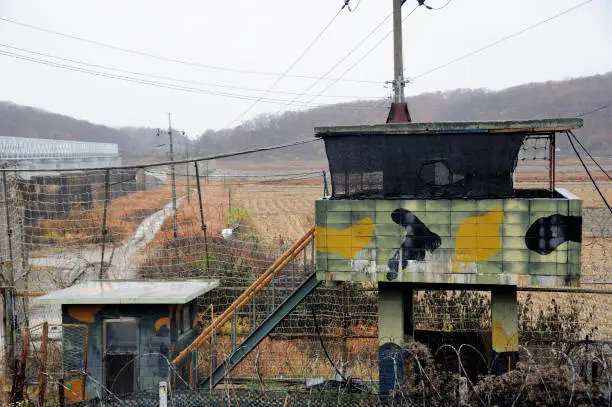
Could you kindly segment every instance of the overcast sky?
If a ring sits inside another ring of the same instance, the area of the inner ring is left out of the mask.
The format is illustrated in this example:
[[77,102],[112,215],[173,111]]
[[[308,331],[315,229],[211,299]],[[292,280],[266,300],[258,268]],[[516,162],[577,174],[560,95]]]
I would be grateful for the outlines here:
[[[261,0],[257,1],[185,0],[178,2],[155,0],[0,0],[0,17],[86,39],[163,57],[231,70],[216,69],[164,61],[83,42],[0,20],[0,51],[37,59],[38,63],[0,54],[0,100],[7,100],[111,126],[166,126],[168,112],[172,112],[174,126],[194,135],[240,123],[259,114],[362,98],[378,98],[390,95],[383,82],[392,79],[392,36],[373,47],[391,31],[391,18],[381,23],[391,12],[392,0],[362,0],[354,12],[343,10],[328,29],[288,74],[308,77],[285,77],[260,103],[239,98],[258,98],[285,72],[338,11],[343,0]],[[580,0],[454,0],[438,11],[420,7],[404,22],[404,48],[406,76],[416,78],[406,89],[407,95],[460,88],[480,88],[499,89],[524,83],[564,79],[612,71],[612,0],[594,0],[558,18],[468,58],[421,77],[426,71],[584,2]],[[130,82],[40,64],[40,60],[129,78],[190,88],[189,92]],[[183,82],[106,70],[100,66],[179,79]],[[380,24],[379,28],[341,64],[337,63]],[[95,67],[54,59],[39,53],[99,65]],[[404,16],[414,9],[417,0],[407,0],[403,8]],[[309,78],[324,76],[369,82],[320,80]],[[448,0],[427,0],[430,7],[443,7]],[[226,96],[206,94],[223,92]]]

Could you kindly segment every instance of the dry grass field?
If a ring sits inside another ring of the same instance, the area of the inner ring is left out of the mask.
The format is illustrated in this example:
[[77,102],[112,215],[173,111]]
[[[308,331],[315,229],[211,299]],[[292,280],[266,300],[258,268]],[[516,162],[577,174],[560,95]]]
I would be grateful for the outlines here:
[[[219,236],[221,230],[236,223],[241,223],[241,233],[266,244],[280,247],[298,239],[314,224],[314,202],[323,195],[321,176],[305,179],[263,181],[257,178],[229,178],[224,181],[214,181],[202,182],[203,212],[209,235]],[[583,236],[583,281],[611,281],[609,274],[612,270],[612,241],[611,228],[604,225],[612,225],[612,216],[605,211],[603,202],[594,188],[584,176],[578,182],[572,178],[561,177],[557,186],[569,190],[584,200],[584,218],[585,224]],[[143,218],[167,205],[171,199],[171,187],[167,184],[162,188],[133,194],[113,200],[109,205],[107,225],[117,240],[127,239]],[[612,337],[612,323],[607,316],[612,307],[612,297],[593,294],[555,294],[540,293],[532,296],[535,308],[546,309],[554,298],[559,307],[569,307],[570,299],[580,307],[580,319],[598,328],[598,337]],[[68,219],[44,221],[42,227],[46,230],[61,231],[62,239],[94,240],[99,236],[102,217],[102,206],[100,202],[91,211],[74,211]],[[191,199],[182,198],[178,210],[179,235],[183,238],[202,234],[199,204],[195,183],[193,181]],[[150,245],[162,244],[172,238],[173,221],[168,217]],[[612,183],[600,182],[601,190],[612,203]],[[611,289],[612,285],[594,285],[582,283],[584,288]],[[186,185],[182,180],[177,188],[179,198],[185,195]]]
[[[213,181],[202,185],[203,212],[208,232],[213,235],[218,235],[223,228],[231,227],[236,223],[241,225],[240,231],[265,243],[291,242],[299,238],[314,225],[314,201],[324,195],[320,177],[306,179],[265,181],[233,179],[226,181]],[[193,236],[201,233],[199,203],[196,191],[192,191],[191,201],[182,200],[178,209],[178,217],[179,235],[185,237]],[[161,241],[169,238],[172,233],[173,221],[168,217],[155,239]]]
[[[114,199],[107,205],[107,213],[106,226],[109,232],[108,240],[120,241],[130,237],[144,218],[164,207],[171,199],[171,188],[169,184],[160,188],[134,193]],[[73,241],[80,243],[93,243],[101,240],[101,230],[103,222],[104,208],[103,202],[95,202],[92,209],[73,209],[67,218],[61,219],[51,219],[41,221],[39,227],[42,241],[69,243]]]

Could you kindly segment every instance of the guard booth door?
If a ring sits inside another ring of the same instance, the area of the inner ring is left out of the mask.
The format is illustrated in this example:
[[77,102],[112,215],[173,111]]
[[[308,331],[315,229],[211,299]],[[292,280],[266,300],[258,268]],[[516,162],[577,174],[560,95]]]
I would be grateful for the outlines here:
[[139,353],[139,318],[131,318],[109,319],[104,320],[103,331],[103,364],[104,380],[106,388],[116,395],[124,395],[132,393],[137,390],[137,381],[139,361],[137,357]]

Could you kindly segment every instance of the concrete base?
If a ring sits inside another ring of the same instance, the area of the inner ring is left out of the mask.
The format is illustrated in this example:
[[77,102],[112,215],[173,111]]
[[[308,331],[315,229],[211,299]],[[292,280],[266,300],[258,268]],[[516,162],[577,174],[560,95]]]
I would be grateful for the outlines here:
[[500,286],[492,289],[491,294],[491,316],[492,338],[492,372],[500,374],[514,369],[518,360],[519,345],[518,340],[518,320],[517,297],[517,291],[515,286],[508,286],[504,287]]
[[[409,369],[406,365],[407,358],[403,348],[406,343],[412,339],[414,334],[413,315],[413,290],[418,289],[455,289],[459,287],[425,287],[413,284],[380,282],[378,286],[379,290],[378,322],[379,326],[379,393],[383,398],[392,390],[401,386]],[[518,322],[517,291],[515,286],[490,286],[491,294],[491,350],[492,362],[491,373],[502,374],[514,369],[518,360]]]
[[406,368],[405,356],[402,350],[403,345],[413,337],[412,289],[411,285],[392,283],[379,283],[379,393],[383,396],[393,389],[400,386],[403,382]]

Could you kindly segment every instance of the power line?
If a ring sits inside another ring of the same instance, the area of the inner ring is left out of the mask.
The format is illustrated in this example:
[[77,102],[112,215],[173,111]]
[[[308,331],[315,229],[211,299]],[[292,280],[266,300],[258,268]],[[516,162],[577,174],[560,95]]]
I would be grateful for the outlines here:
[[[393,15],[390,13],[382,20],[345,55],[330,68],[324,73],[322,77],[326,77],[328,75],[332,72],[351,55],[369,38]],[[301,94],[297,96],[281,109],[278,113],[285,110],[290,106],[291,106],[301,97],[315,86],[321,81],[318,79],[306,88]]]
[[569,133],[580,146],[586,153],[601,171],[612,181],[612,177],[608,173],[595,159],[580,141],[575,134],[571,131]]
[[430,74],[446,67],[480,53],[490,48],[540,26],[551,21],[569,13],[593,1],[594,0],[586,0],[581,3],[554,15],[546,19],[529,26],[502,38],[474,50],[468,53],[451,60],[412,77],[414,80]]
[[235,122],[239,120],[247,114],[258,104],[260,100],[266,97],[270,91],[274,89],[301,60],[335,21],[343,10],[347,7],[351,0],[346,0],[342,6],[327,24],[323,28],[293,62],[273,83],[260,97],[251,104],[226,126],[224,127],[231,127]]
[[[102,77],[151,86],[172,90],[211,95],[243,100],[256,100],[257,98],[253,96],[242,95],[184,86],[147,80],[126,76],[97,71],[80,67],[72,66],[58,63],[0,50],[0,55],[3,55],[22,60],[76,72],[79,72]],[[279,99],[267,98],[260,101],[273,104],[284,104],[288,101],[285,99]],[[309,104],[303,101],[299,106],[306,107],[315,107],[319,104]],[[346,105],[358,109],[366,109],[370,110],[372,108],[356,105]]]
[[[382,38],[372,47],[360,58],[341,74],[339,78],[342,78],[358,65],[376,49],[380,46],[380,44],[388,38],[394,31],[390,31]],[[337,83],[337,81],[332,81],[317,95],[307,100],[306,103],[310,103],[317,97],[319,97]],[[413,14],[420,5],[421,4],[417,4],[402,20],[403,23]]]
[[585,111],[579,114],[578,113],[578,117],[583,117],[606,109],[612,107],[612,102],[605,104],[598,107],[594,109],[589,111]]
[[233,157],[287,148],[323,140],[319,138],[311,138],[296,141],[294,142],[271,146],[255,148],[231,153],[223,153],[215,155],[161,162],[156,162],[152,163],[122,166],[112,166],[88,168],[70,168],[58,170],[56,169],[27,169],[5,168],[0,168],[0,173],[5,172],[56,172],[77,172],[90,171],[113,170],[136,169],[142,169],[154,167],[192,163]]
[[439,7],[437,7],[429,6],[428,4],[424,4],[427,9],[436,11],[441,10],[447,7],[452,1],[453,0],[447,0],[447,2],[443,5]]
[[[31,50],[0,43],[0,47],[8,48],[14,50],[66,62],[102,69],[146,77],[183,83],[215,87],[246,91],[250,91],[263,92],[265,89],[243,87],[205,82],[191,80],[187,80],[178,78],[152,74],[141,72],[128,70],[97,64],[66,58]],[[351,99],[363,98],[362,96],[348,96],[326,95],[326,97],[333,98],[353,98]],[[290,95],[298,95],[298,92],[282,91],[270,91],[270,93],[274,93]],[[375,97],[366,97],[365,98],[379,99]]]
[[[51,34],[94,45],[118,51],[132,54],[163,61],[202,68],[216,70],[245,74],[253,74],[267,76],[277,76],[281,74],[272,72],[251,70],[204,64],[186,60],[167,57],[146,52],[118,46],[98,41],[88,39],[74,35],[68,34],[45,28],[2,17],[0,17],[0,21]],[[329,80],[333,80],[336,78],[324,78],[310,75],[288,74],[287,77],[306,79]],[[343,79],[343,81],[349,82],[362,83],[379,84],[381,81],[351,79]]]
[[585,164],[583,160],[575,146],[572,140],[570,133],[568,131],[567,135],[571,146],[586,172],[598,193],[604,202],[611,214],[612,214],[612,208],[601,191],[594,178],[591,174],[588,168]]

